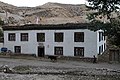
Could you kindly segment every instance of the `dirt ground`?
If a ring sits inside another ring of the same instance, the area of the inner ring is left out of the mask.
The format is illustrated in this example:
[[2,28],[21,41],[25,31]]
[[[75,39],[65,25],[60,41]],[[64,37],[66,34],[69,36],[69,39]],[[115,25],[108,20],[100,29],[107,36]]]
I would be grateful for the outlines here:
[[55,62],[51,61],[48,59],[33,59],[29,60],[25,59],[16,59],[4,58],[0,58],[0,67],[4,66],[2,65],[6,65],[13,70],[12,71],[11,73],[5,73],[1,71],[0,74],[0,80],[120,80],[120,64],[118,63],[108,64],[110,63],[98,63],[94,64],[89,62],[73,61],[69,60],[59,60]]

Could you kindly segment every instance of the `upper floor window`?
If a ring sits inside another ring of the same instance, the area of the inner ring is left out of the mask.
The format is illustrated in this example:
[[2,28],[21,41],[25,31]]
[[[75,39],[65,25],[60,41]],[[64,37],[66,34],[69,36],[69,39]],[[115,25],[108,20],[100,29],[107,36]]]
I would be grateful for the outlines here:
[[84,42],[84,32],[75,32],[74,35],[74,42]]
[[37,33],[37,42],[45,42],[45,33]]
[[63,47],[54,47],[54,54],[57,55],[63,55]]
[[63,33],[55,33],[55,42],[63,42],[63,37],[64,37]]
[[21,41],[28,41],[28,33],[21,33]]
[[106,37],[104,33],[104,40],[106,40]]
[[15,33],[9,33],[8,36],[8,41],[15,41],[16,38]]
[[80,56],[84,57],[84,47],[74,47],[74,56]]
[[103,32],[99,32],[99,42],[103,40],[104,34],[103,36]]

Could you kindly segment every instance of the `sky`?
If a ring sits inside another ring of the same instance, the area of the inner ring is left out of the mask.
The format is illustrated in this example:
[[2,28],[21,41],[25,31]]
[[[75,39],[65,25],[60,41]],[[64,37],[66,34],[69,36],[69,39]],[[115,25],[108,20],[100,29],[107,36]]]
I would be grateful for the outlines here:
[[6,3],[11,4],[15,6],[20,6],[18,7],[23,6],[33,7],[37,6],[42,5],[48,2],[55,2],[59,3],[72,4],[85,4],[85,0],[0,0],[1,1]]

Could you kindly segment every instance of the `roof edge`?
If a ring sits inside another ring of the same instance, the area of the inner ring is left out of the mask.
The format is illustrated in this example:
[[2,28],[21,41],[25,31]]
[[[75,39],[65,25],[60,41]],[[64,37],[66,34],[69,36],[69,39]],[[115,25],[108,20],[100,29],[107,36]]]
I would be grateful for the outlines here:
[[88,27],[93,26],[92,24],[88,23],[67,23],[65,24],[28,24],[22,25],[8,26],[4,26],[2,27],[4,31],[5,30],[45,30],[58,29],[88,29]]

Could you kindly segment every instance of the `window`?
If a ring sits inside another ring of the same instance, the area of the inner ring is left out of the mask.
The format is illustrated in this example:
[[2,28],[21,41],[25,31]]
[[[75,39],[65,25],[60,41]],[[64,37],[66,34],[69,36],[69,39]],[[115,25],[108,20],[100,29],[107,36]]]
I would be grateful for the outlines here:
[[104,50],[106,50],[106,44],[104,42]]
[[63,55],[63,47],[55,47],[54,50],[54,54],[57,55]]
[[103,32],[99,32],[99,42],[102,41],[104,36],[103,37]]
[[99,46],[99,56],[101,53],[101,46]]
[[21,41],[28,41],[28,33],[21,33]]
[[15,46],[14,49],[15,53],[21,53],[21,46]]
[[106,40],[106,37],[104,33],[104,40]]
[[15,33],[9,33],[8,36],[8,41],[15,41],[16,35],[15,37]]
[[75,32],[74,35],[74,42],[84,42],[84,32]]
[[80,56],[84,57],[84,47],[74,47],[74,56]]
[[37,33],[37,42],[45,42],[45,33]]
[[103,45],[101,46],[102,50],[101,52],[103,52]]
[[100,46],[99,47],[99,56],[103,51],[103,45],[102,45]]
[[63,42],[63,33],[55,33],[55,42]]

